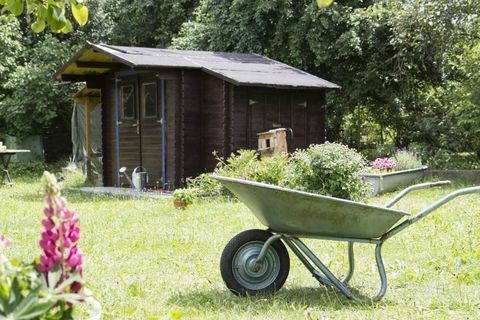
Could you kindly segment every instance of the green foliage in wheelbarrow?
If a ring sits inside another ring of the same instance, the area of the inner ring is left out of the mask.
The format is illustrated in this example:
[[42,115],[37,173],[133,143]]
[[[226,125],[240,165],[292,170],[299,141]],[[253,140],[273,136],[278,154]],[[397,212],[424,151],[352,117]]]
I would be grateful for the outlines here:
[[[319,145],[312,145],[305,150],[298,150],[289,157],[284,154],[275,154],[271,157],[260,159],[259,154],[253,150],[241,150],[226,159],[217,157],[218,162],[213,174],[220,176],[236,178],[275,185],[298,190],[352,200],[360,200],[370,194],[370,185],[361,179],[360,172],[367,169],[367,160],[355,150],[341,144],[330,143]],[[200,196],[213,196],[234,197],[231,193],[216,180],[210,178],[210,174],[203,174],[195,178],[186,180],[188,188],[198,190]]]
[[305,150],[298,150],[292,155],[286,168],[286,174],[282,182],[283,186],[293,189],[346,199],[351,200],[360,200],[366,197],[371,191],[371,186],[366,182],[362,180],[360,173],[367,168],[367,162],[365,158],[354,149],[348,148],[345,144],[327,143],[320,145],[312,145]]
[[[281,154],[276,154],[272,157],[260,159],[259,154],[253,150],[240,150],[236,153],[232,153],[227,159],[223,159],[217,156],[218,163],[213,173],[216,175],[243,179],[275,185],[280,185],[285,176],[285,167],[288,162],[288,156]],[[198,190],[200,196],[208,197],[213,196],[233,197],[232,193],[216,180],[210,178],[210,174],[202,174],[195,178],[186,179],[188,188]]]

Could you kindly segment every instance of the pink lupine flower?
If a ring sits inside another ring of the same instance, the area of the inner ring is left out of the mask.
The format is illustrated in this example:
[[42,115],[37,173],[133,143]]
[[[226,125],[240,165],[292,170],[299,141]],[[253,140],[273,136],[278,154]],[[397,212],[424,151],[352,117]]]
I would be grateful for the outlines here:
[[77,282],[73,282],[71,286],[71,289],[70,289],[72,293],[78,293],[80,290],[82,286],[81,283]]
[[67,248],[69,248],[70,247],[72,242],[71,241],[69,238],[70,237],[64,236],[63,237],[63,242],[62,242],[64,247]]
[[81,264],[82,260],[82,254],[81,250],[79,250],[77,246],[76,246],[71,249],[70,254],[67,260],[68,265],[73,268],[74,268]]
[[56,247],[55,242],[48,240],[41,240],[39,243],[40,247],[44,250],[45,253],[50,252],[54,252],[54,251]]
[[47,230],[52,230],[55,226],[55,225],[54,221],[50,218],[47,218],[42,220],[42,224],[45,228]]
[[69,237],[72,242],[77,242],[79,240],[80,236],[80,229],[77,227],[73,228],[71,228],[69,233]]
[[49,241],[53,241],[53,242],[57,241],[59,237],[59,233],[58,230],[47,230],[41,233],[42,240]]
[[[76,244],[80,237],[80,228],[76,225],[80,219],[74,212],[66,208],[67,202],[65,198],[61,197],[59,189],[56,184],[56,180],[54,176],[48,173],[44,173],[45,191],[47,195],[45,199],[46,207],[44,211],[45,218],[42,220],[42,224],[45,229],[41,234],[41,240],[38,242],[44,253],[40,257],[40,262],[37,266],[38,270],[47,275],[50,270],[59,263],[62,270],[62,279],[68,279],[73,272],[82,272],[82,252]],[[70,289],[73,292],[78,292],[81,288],[81,283],[75,282]]]
[[[53,216],[54,212],[54,211],[52,207],[48,207],[44,209],[44,214],[49,218]],[[48,199],[50,198],[49,196]]]
[[11,240],[4,236],[5,235],[0,235],[0,248],[6,248],[10,246],[11,244]]

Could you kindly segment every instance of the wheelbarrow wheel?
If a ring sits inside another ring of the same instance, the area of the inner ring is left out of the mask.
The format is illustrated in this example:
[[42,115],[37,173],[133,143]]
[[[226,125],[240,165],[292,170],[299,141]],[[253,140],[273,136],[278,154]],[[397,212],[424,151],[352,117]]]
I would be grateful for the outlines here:
[[269,247],[264,260],[260,265],[256,265],[256,260],[264,244],[273,234],[263,230],[254,230],[248,230],[240,233],[230,240],[223,251],[220,263],[221,275],[228,288],[236,295],[254,295],[262,293],[271,293],[280,289],[286,281],[289,272],[290,262],[288,253],[282,241],[278,240],[274,241]]

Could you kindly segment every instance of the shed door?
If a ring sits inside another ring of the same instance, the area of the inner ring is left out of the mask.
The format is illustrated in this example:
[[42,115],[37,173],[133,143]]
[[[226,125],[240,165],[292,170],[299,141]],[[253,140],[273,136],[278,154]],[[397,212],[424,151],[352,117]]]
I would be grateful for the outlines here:
[[141,118],[140,122],[141,128],[141,158],[142,166],[146,169],[149,174],[149,185],[154,186],[161,185],[162,175],[162,108],[161,104],[162,98],[162,93],[161,86],[163,82],[152,79],[143,79],[140,83],[140,98],[141,106],[140,110]]
[[[131,173],[134,168],[141,165],[140,152],[140,133],[139,118],[137,86],[136,81],[124,81],[119,87],[119,119],[118,123],[119,143],[119,163],[120,167],[127,167],[129,174]],[[126,180],[122,177],[121,184],[127,186]]]

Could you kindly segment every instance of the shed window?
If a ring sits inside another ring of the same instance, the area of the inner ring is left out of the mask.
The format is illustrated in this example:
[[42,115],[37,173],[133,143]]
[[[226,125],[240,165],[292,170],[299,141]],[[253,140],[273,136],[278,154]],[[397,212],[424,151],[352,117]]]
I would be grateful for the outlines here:
[[145,118],[157,118],[158,116],[157,99],[157,86],[155,82],[150,82],[152,83],[144,83],[142,86],[142,96],[143,114]]
[[132,85],[126,85],[121,87],[121,97],[122,113],[123,119],[132,119],[136,118],[135,101],[135,93],[134,86]]

